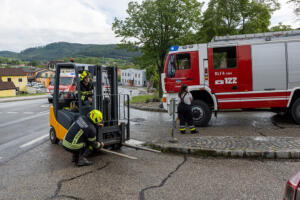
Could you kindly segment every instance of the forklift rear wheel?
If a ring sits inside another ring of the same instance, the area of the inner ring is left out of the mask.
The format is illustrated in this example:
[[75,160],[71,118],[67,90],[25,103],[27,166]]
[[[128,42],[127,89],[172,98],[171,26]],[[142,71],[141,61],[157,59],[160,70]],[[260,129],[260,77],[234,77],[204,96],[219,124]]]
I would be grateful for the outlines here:
[[51,98],[52,99],[48,98],[48,103],[50,103],[48,104],[53,103],[53,99]]
[[59,141],[56,136],[55,129],[52,127],[50,128],[49,137],[52,144],[58,144]]

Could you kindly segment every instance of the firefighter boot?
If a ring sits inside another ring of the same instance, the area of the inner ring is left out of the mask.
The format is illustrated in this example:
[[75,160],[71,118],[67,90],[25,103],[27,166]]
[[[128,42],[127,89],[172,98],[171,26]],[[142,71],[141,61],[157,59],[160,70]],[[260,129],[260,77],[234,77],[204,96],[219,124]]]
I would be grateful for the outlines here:
[[80,156],[77,163],[76,162],[77,166],[88,166],[93,164],[91,161],[87,160],[84,156]]
[[90,156],[93,152],[93,148],[94,147],[90,146],[89,147],[85,149],[82,155],[85,157],[86,157]]
[[191,128],[190,130],[191,134],[195,134],[199,132],[195,129],[197,128]]
[[73,162],[77,163],[79,158],[79,155],[77,154],[72,154],[72,162]]
[[181,126],[180,128],[180,132],[181,134],[185,134],[186,128]]

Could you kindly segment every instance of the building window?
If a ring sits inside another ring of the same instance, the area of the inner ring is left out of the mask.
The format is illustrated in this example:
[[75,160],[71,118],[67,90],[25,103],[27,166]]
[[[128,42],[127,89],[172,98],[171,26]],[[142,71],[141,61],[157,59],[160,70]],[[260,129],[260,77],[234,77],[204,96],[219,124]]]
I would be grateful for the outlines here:
[[11,78],[7,78],[7,81],[10,82],[11,82]]
[[22,78],[20,78],[19,77],[18,82],[22,82]]

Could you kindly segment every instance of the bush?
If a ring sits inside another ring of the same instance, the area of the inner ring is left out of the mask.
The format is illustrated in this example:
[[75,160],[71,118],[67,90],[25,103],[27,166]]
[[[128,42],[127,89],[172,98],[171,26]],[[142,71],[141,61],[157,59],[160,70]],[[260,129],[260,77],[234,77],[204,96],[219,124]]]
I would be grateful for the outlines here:
[[130,103],[142,103],[157,102],[161,102],[161,98],[158,98],[160,97],[157,94],[153,95],[143,95],[131,97],[133,98],[130,101]]

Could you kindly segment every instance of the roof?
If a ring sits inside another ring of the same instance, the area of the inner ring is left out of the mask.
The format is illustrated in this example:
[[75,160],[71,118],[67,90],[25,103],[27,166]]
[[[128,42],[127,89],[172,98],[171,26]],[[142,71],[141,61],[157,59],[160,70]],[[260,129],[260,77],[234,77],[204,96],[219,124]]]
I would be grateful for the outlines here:
[[34,72],[39,72],[49,70],[48,68],[36,68]]
[[122,72],[146,72],[146,70],[144,69],[137,69],[133,68],[130,68],[126,69],[122,69]]
[[23,69],[19,68],[0,68],[0,76],[26,76],[25,71],[24,73]]
[[24,73],[25,72],[30,72],[28,73],[32,72],[35,72],[37,70],[34,68],[23,68]]
[[0,90],[7,90],[16,89],[16,88],[13,82],[4,82],[0,81]]

